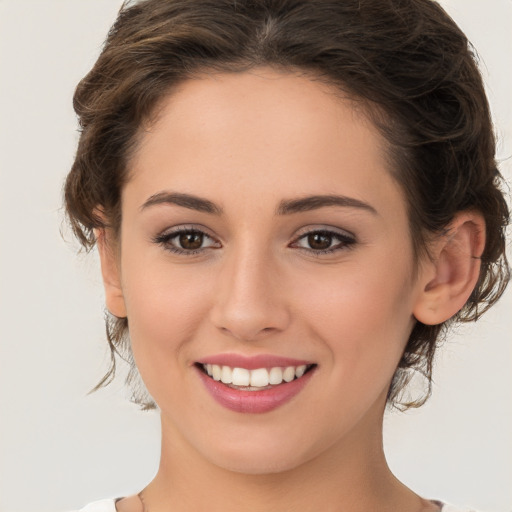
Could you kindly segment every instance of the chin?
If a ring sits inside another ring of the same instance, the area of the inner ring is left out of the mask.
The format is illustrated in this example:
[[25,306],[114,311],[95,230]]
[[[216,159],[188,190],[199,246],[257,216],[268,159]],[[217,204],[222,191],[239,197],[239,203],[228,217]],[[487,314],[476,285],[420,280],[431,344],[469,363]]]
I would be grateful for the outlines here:
[[[306,445],[304,441],[289,435],[285,437],[277,435],[268,437],[255,435],[250,440],[246,435],[238,441],[219,439],[202,451],[203,456],[216,466],[232,472],[250,475],[261,475],[281,473],[291,471],[319,455],[325,447],[311,446]],[[211,446],[216,447],[213,451]]]
[[266,475],[282,473],[290,471],[300,466],[305,460],[297,455],[288,457],[282,455],[271,457],[254,457],[239,453],[215,457],[211,462],[219,467],[231,472],[249,475]]

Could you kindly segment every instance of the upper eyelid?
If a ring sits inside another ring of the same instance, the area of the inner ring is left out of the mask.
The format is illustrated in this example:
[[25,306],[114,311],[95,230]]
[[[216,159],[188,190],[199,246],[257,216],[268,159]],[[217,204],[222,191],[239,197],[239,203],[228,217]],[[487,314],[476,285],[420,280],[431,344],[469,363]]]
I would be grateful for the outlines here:
[[171,236],[177,234],[184,232],[198,232],[203,234],[213,239],[217,240],[220,238],[215,235],[207,228],[201,225],[186,225],[180,225],[169,227],[163,230],[157,234],[157,237]]
[[306,227],[299,229],[293,240],[297,240],[312,233],[321,232],[339,236],[344,237],[351,238],[356,240],[356,235],[353,233],[345,229],[332,227],[333,226],[325,226],[320,225],[312,227],[313,226]]

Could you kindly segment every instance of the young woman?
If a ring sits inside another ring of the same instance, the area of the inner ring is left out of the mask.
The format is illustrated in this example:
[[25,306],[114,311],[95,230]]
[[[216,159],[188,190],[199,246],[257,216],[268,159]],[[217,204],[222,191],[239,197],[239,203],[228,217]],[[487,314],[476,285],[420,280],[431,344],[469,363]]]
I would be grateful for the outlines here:
[[[137,495],[90,504],[84,511],[118,512],[245,511],[450,511],[454,508],[420,497],[397,480],[387,466],[382,446],[382,421],[386,404],[405,408],[422,404],[429,395],[432,363],[437,343],[450,324],[476,319],[501,296],[510,275],[504,252],[508,210],[500,188],[492,126],[481,78],[464,34],[437,4],[429,0],[148,0],[124,6],[92,71],[80,82],[73,100],[82,128],[76,159],[65,186],[66,207],[73,230],[87,249],[98,246],[108,311],[107,333],[112,352],[133,361],[131,381],[139,371],[148,393],[136,387],[136,400],[144,407],[159,407],[162,426],[161,464],[155,479]],[[418,372],[427,379],[424,396],[408,398],[407,383]],[[115,374],[113,365],[103,384]]]

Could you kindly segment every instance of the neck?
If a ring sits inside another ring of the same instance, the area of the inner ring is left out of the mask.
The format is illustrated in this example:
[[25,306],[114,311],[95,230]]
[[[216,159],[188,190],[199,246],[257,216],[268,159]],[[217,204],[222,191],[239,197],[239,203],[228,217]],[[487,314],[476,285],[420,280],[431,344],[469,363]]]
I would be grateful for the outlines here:
[[382,445],[382,413],[378,422],[373,418],[361,424],[341,442],[323,451],[320,455],[289,470],[268,474],[247,474],[231,471],[209,462],[190,446],[166,420],[162,417],[162,454],[159,470],[155,478],[143,492],[147,512],[206,510],[210,512],[266,512],[270,510],[280,510],[305,512],[330,511],[362,512],[367,510],[392,511],[421,511],[426,504],[396,480],[387,466]]

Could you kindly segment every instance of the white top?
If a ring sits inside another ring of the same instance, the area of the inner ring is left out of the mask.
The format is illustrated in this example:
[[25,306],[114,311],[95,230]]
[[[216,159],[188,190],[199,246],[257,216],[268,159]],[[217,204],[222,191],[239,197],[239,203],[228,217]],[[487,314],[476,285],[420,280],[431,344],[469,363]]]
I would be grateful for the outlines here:
[[81,509],[81,510],[77,512],[116,512],[115,500],[111,499],[107,499],[94,502]]
[[[111,499],[106,499],[98,501],[92,503],[83,508],[79,512],[116,512],[115,500]],[[454,506],[445,503],[442,507],[442,512],[477,512],[469,509],[461,509]]]

